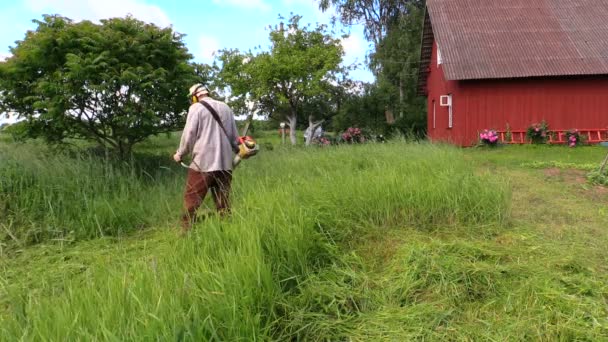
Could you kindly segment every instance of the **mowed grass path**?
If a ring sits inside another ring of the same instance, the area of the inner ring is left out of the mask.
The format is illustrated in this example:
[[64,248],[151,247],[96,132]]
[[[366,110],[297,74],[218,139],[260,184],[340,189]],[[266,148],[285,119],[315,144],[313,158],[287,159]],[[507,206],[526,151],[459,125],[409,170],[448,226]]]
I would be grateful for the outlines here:
[[[543,168],[530,170],[526,165],[537,163],[586,165],[600,161],[607,151],[599,148],[568,150],[564,148],[527,146],[490,150],[471,149],[466,151],[467,158],[476,163],[480,173],[501,173],[510,181],[512,190],[511,222],[508,228],[489,237],[461,231],[422,232],[412,229],[372,230],[356,242],[355,248],[365,268],[366,286],[384,303],[357,319],[355,323],[357,340],[409,340],[423,338],[431,340],[504,341],[608,341],[608,188],[588,185],[585,181],[585,172],[574,169]],[[413,290],[404,289],[404,279],[413,278],[418,286]]]
[[[428,207],[434,210],[400,213],[392,209],[381,215],[356,203],[336,222],[329,216],[310,221],[340,226],[340,230],[319,231],[337,241],[317,251],[313,247],[308,253],[324,253],[322,264],[307,271],[294,289],[266,298],[273,301],[273,316],[267,319],[269,330],[249,328],[257,322],[247,322],[240,334],[218,335],[227,327],[214,327],[218,322],[203,320],[205,340],[223,340],[228,336],[248,336],[252,339],[399,341],[416,339],[441,340],[608,340],[608,275],[606,247],[608,240],[608,195],[605,189],[586,185],[577,171],[553,169],[531,169],[522,165],[535,161],[587,164],[600,161],[605,151],[599,148],[572,150],[558,148],[510,147],[497,150],[474,149],[449,152],[439,151],[434,157],[446,159],[418,169],[446,177],[455,176],[436,168],[450,169],[459,157],[471,166],[477,176],[499,180],[509,191],[510,215],[498,224],[494,215],[480,216],[469,221],[452,213],[440,214],[447,209],[432,201]],[[0,261],[0,315],[15,314],[15,298],[20,298],[24,316],[30,315],[33,307],[57,315],[59,311],[43,306],[55,303],[53,297],[75,299],[68,292],[75,291],[79,285],[95,289],[111,297],[112,282],[93,284],[89,282],[105,278],[90,273],[106,273],[110,278],[122,275],[133,286],[145,286],[146,277],[138,277],[137,270],[160,268],[159,277],[167,276],[158,264],[189,253],[175,253],[179,249],[215,248],[205,242],[259,237],[233,235],[216,222],[211,222],[183,240],[166,226],[121,236],[69,243],[47,243],[10,250]],[[35,321],[49,326],[29,326],[30,331],[22,330],[23,336],[40,336],[41,331],[55,332],[45,337],[50,340],[64,336],[65,331],[85,329],[77,325],[63,329],[51,328],[52,324],[70,324],[73,313],[63,311],[63,315]],[[343,196],[361,199],[366,190],[380,201],[383,190],[389,199],[400,199],[393,189],[370,186],[356,179],[336,186],[359,186],[363,189],[344,189]],[[358,157],[354,149],[351,170],[355,175],[372,167],[374,172],[365,174],[370,182],[387,176],[379,171],[388,164],[377,168]],[[310,194],[303,177],[292,182],[303,190],[300,199],[321,209],[332,204]],[[159,321],[152,311],[148,317],[116,317],[120,319],[138,319],[153,332],[165,332],[159,325],[175,325],[174,321]],[[489,191],[478,189],[483,200],[504,202],[504,187],[490,182],[496,189],[496,197]],[[323,178],[322,166],[314,167],[315,156],[307,153],[299,166],[312,165],[310,177]],[[272,253],[283,253],[287,262],[307,256],[271,245]],[[148,305],[134,289],[124,293],[129,303]],[[225,297],[235,289],[222,289],[218,282],[216,291],[204,291],[206,296]],[[459,188],[438,187],[446,198],[455,196]],[[155,337],[134,332],[121,336],[143,340]],[[96,336],[102,339],[122,339],[109,330]],[[300,275],[302,270],[270,270],[277,273]],[[19,330],[13,318],[5,336]],[[365,221],[357,216],[359,212],[379,216]],[[256,196],[245,196],[249,206],[255,207]],[[267,169],[265,176],[269,180],[280,175]],[[218,317],[242,317],[237,313],[222,313]],[[286,237],[266,233],[263,238],[282,239]],[[230,252],[221,251],[223,267],[232,267],[222,258]],[[381,148],[379,153],[397,156],[394,152]],[[195,339],[185,333],[173,339]],[[253,306],[263,305],[264,298],[254,300]],[[332,183],[310,181],[313,187]],[[78,322],[90,329],[96,322]],[[242,296],[256,293],[256,289],[242,292]],[[274,287],[261,284],[260,292]],[[166,305],[166,299],[158,299],[158,306]],[[336,208],[350,205],[347,199]],[[341,195],[327,201],[341,201]],[[426,183],[419,186],[432,188],[433,184]],[[71,336],[87,336],[84,331]],[[263,282],[263,269],[257,271]],[[198,280],[215,279],[210,275]],[[394,183],[377,181],[384,186]],[[432,199],[421,194],[419,199]],[[373,152],[373,146],[363,151]],[[202,295],[194,290],[192,296]]]

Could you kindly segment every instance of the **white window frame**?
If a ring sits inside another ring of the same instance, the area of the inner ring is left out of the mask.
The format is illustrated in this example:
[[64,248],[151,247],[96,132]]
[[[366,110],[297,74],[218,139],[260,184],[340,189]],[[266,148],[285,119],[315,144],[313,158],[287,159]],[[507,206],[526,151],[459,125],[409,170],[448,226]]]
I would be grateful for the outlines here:
[[444,107],[448,107],[448,128],[453,128],[453,123],[452,98],[452,94],[448,94],[446,95],[441,95],[440,98],[440,106]]

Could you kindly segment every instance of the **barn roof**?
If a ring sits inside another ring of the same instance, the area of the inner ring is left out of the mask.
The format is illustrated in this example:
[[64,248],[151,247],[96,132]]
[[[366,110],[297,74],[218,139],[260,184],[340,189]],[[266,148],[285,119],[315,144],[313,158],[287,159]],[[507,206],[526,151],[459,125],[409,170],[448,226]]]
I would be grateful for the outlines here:
[[427,13],[425,19],[419,83],[420,89],[424,88],[431,55],[433,38],[437,41],[441,51],[445,76],[449,80],[532,77],[547,76],[585,75],[608,74],[608,0],[427,0]]

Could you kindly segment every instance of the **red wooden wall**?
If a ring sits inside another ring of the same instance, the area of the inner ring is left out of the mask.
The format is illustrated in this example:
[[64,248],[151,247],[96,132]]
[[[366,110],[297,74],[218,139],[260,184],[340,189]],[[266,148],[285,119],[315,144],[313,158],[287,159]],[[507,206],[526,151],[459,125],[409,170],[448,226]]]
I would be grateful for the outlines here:
[[[433,140],[442,140],[465,146],[469,146],[477,142],[477,135],[480,130],[487,129],[505,130],[507,122],[512,130],[524,130],[533,123],[546,120],[551,129],[593,129],[608,128],[608,76],[537,78],[486,80],[445,81],[442,65],[437,66],[437,47],[435,42],[433,50],[427,86],[428,92],[428,135]],[[452,94],[453,108],[453,128],[448,128],[448,108],[439,106],[440,95]]]

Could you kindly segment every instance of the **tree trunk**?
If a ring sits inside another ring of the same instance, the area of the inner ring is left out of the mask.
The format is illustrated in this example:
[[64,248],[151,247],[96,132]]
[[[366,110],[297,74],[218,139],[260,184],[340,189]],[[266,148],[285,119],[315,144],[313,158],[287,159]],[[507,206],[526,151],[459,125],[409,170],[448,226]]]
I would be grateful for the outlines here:
[[116,151],[120,159],[125,161],[129,159],[131,157],[133,144],[132,143],[119,140],[117,146]]
[[385,114],[386,122],[391,125],[395,123],[395,119],[392,110],[389,109],[388,106],[385,106]]
[[309,117],[309,125],[306,131],[306,139],[305,146],[309,146],[313,140],[316,129],[325,121],[323,120],[316,122],[313,121],[313,117],[311,114]]
[[403,75],[401,74],[399,78],[399,118],[402,119],[403,117],[403,110],[404,94]]
[[297,143],[296,133],[297,123],[297,116],[296,114],[293,110],[291,115],[287,117],[288,121],[288,124],[290,128],[290,136],[291,144],[295,146]]

